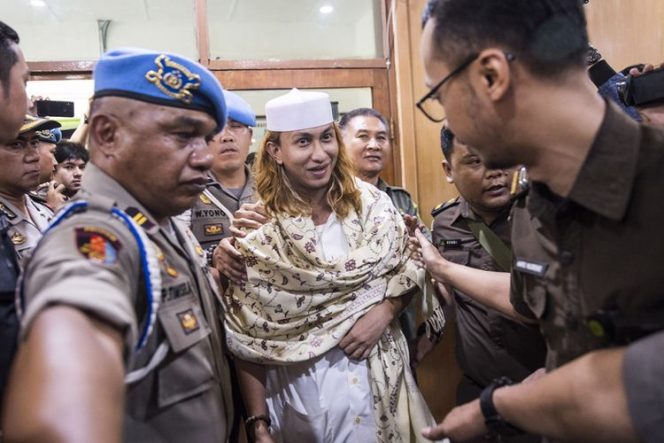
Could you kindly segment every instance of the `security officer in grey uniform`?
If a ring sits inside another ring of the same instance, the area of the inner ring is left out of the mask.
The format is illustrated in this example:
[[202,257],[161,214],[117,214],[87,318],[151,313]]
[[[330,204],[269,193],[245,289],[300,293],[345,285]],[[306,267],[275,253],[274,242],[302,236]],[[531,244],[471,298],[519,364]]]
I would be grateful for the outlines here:
[[248,103],[238,95],[229,91],[223,91],[228,111],[228,121],[224,128],[208,142],[214,157],[213,165],[209,173],[205,191],[200,194],[190,212],[190,222],[192,231],[211,259],[213,251],[221,239],[228,237],[233,214],[243,203],[254,203],[256,199],[254,193],[255,183],[250,169],[245,162],[252,140],[252,127],[256,125],[255,114]]
[[12,142],[2,146],[0,162],[0,210],[6,217],[10,225],[8,233],[15,250],[18,263],[22,268],[36,246],[53,215],[51,209],[38,199],[33,198],[30,194],[39,184],[40,172],[40,155],[39,148],[41,142],[36,132],[55,128],[61,126],[58,122],[41,118],[27,116],[20,130],[18,138]]
[[[374,109],[368,108],[357,108],[343,115],[339,122],[339,126],[342,132],[344,142],[354,167],[356,176],[362,180],[372,184],[389,196],[392,202],[402,215],[410,215],[419,218],[417,207],[408,191],[400,187],[388,185],[380,176],[391,153],[391,144],[388,124],[384,116]],[[416,305],[412,302],[400,315],[400,323],[409,345],[414,346],[416,338]],[[426,234],[430,239],[430,233],[424,228]]]
[[227,116],[221,86],[214,76],[201,65],[178,55],[134,49],[116,49],[102,56],[94,70],[95,92],[89,120],[91,158],[79,198],[61,210],[37,248],[25,272],[20,301],[23,312],[21,342],[9,384],[4,422],[8,441],[156,441],[227,442],[233,420],[230,383],[216,290],[207,270],[205,254],[189,230],[171,217],[190,207],[207,184],[207,173],[213,160],[205,139],[225,124]]
[[[508,219],[512,201],[510,186],[513,169],[487,169],[473,150],[458,140],[447,126],[443,126],[441,133],[441,145],[444,156],[443,167],[448,182],[455,184],[460,196],[440,205],[431,212],[434,219],[432,228],[433,240],[443,257],[452,262],[487,271],[508,273],[511,266],[511,228]],[[498,377],[505,376],[519,382],[544,365],[546,348],[543,338],[534,322],[526,323],[517,321],[495,309],[469,297],[458,289],[450,288],[453,294],[449,297],[457,331],[456,354],[463,377],[457,389],[457,404],[463,404],[479,397],[482,390]],[[503,442],[538,442],[540,437],[522,434],[502,438]],[[477,441],[487,441],[482,437]]]

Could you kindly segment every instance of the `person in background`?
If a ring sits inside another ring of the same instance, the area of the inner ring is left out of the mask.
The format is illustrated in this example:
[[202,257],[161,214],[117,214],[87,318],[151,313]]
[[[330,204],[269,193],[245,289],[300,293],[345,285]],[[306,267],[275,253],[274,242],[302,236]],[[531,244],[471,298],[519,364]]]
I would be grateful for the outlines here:
[[90,157],[89,153],[85,146],[79,143],[63,140],[57,144],[54,155],[57,162],[55,170],[54,179],[57,184],[64,187],[62,193],[70,200],[81,188],[83,174]]

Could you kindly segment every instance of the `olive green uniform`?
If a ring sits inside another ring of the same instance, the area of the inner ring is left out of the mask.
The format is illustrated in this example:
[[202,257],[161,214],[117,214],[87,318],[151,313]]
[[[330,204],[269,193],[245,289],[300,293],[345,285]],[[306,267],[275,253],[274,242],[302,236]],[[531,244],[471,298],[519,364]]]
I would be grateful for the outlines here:
[[528,191],[517,200],[512,215],[514,261],[512,271],[512,301],[516,310],[524,315],[538,319],[548,347],[547,368],[552,369],[595,349],[628,342],[647,334],[664,329],[664,271],[664,206],[661,201],[664,188],[664,130],[650,126],[637,124],[612,104],[608,103],[604,120],[568,197],[562,198],[554,194],[542,183],[533,183]]
[[[204,252],[188,229],[170,219],[160,226],[138,202],[109,176],[90,163],[86,171],[79,199],[88,201],[88,209],[71,215],[45,234],[27,267],[23,294],[26,305],[22,323],[22,334],[26,335],[35,316],[46,307],[55,303],[68,305],[80,309],[113,326],[124,334],[124,352],[127,374],[124,428],[124,441],[225,442],[233,419],[228,363],[223,353],[223,330],[219,321],[220,312],[214,283],[209,278]],[[126,224],[110,212],[114,206],[133,218],[154,248],[153,264],[161,279],[161,301],[158,306],[150,305],[137,241]],[[156,310],[156,320],[143,348],[136,350],[137,338],[148,320],[151,307]]]

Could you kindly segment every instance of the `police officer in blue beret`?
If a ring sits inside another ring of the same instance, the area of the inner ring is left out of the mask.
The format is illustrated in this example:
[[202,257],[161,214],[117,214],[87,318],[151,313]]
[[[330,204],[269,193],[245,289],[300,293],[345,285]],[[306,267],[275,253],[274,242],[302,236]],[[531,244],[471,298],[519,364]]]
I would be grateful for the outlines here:
[[243,204],[256,202],[255,183],[250,169],[245,163],[252,142],[253,128],[256,124],[255,113],[247,102],[237,94],[229,91],[223,91],[228,111],[228,121],[225,127],[208,142],[214,158],[205,192],[200,194],[189,214],[191,229],[202,246],[207,252],[207,256],[211,263],[214,249],[222,239],[228,237],[233,215]]
[[190,207],[206,187],[213,156],[205,140],[225,125],[227,113],[221,85],[205,67],[178,55],[134,49],[115,49],[102,56],[94,71],[95,92],[89,119],[91,156],[79,197],[60,211],[27,266],[20,302],[22,313],[21,343],[8,388],[5,428],[8,441],[120,441],[141,442],[186,441],[190,443],[228,441],[233,419],[229,374],[220,324],[215,285],[207,270],[205,254],[189,229],[172,218]]

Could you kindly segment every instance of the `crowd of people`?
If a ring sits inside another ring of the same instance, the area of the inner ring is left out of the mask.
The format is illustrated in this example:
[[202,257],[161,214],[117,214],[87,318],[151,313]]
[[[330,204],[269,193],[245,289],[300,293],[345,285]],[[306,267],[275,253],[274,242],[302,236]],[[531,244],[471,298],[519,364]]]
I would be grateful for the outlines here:
[[[664,372],[664,280],[658,268],[664,261],[664,209],[656,204],[664,159],[664,85],[634,92],[631,83],[647,81],[657,69],[647,64],[616,73],[589,43],[581,0],[430,0],[423,14],[421,50],[428,93],[414,105],[440,127],[441,163],[447,182],[456,186],[459,196],[433,209],[431,230],[424,227],[410,193],[380,178],[392,150],[390,128],[384,116],[370,107],[350,110],[336,123],[328,94],[294,89],[265,103],[266,133],[252,161],[249,154],[257,113],[240,95],[224,89],[209,69],[180,55],[141,49],[112,49],[101,56],[94,68],[94,92],[84,126],[65,141],[56,120],[28,115],[30,104],[24,88],[30,74],[17,32],[0,21],[0,442],[370,442],[481,441],[660,442],[664,437],[664,391],[658,377]],[[457,406],[437,425],[418,386],[414,370],[438,342],[454,318],[457,359],[463,376],[457,390]]]

